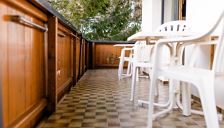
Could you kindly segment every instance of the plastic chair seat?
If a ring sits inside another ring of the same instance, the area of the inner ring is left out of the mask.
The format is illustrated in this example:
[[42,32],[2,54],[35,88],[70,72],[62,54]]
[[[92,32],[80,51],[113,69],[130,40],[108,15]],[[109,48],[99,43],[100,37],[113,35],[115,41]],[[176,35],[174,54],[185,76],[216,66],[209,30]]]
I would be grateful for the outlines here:
[[181,66],[168,66],[170,67],[165,67],[160,70],[159,68],[158,70],[158,74],[163,74],[163,76],[171,79],[174,79],[182,81],[189,81],[187,82],[191,81],[194,82],[194,80],[198,81],[198,79],[204,79],[209,78],[209,76],[213,74],[211,71],[211,70],[204,69],[191,67]]

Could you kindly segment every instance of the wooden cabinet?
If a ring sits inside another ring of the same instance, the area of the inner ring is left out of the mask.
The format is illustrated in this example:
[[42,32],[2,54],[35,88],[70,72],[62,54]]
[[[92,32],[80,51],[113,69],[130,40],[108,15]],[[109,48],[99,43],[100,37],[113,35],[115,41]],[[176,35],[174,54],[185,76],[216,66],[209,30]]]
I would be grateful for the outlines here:
[[48,98],[49,96],[48,110],[52,112],[55,111],[57,102],[61,99],[61,98],[70,88],[76,82],[76,78],[75,77],[77,72],[76,71],[76,65],[75,65],[77,60],[76,57],[77,52],[76,51],[78,46],[77,43],[77,39],[76,35],[72,34],[74,33],[66,27],[59,21],[57,17],[51,17],[50,19],[49,17],[49,22],[48,29],[49,27],[48,48],[48,77],[49,75],[48,82]]
[[[56,79],[57,85],[57,93],[59,96],[65,89],[70,87],[72,83],[73,71],[73,65],[72,67],[73,61],[73,39],[71,35],[72,32],[59,23],[58,26],[57,39],[58,37],[56,44],[56,65],[56,73],[57,81]],[[60,95],[59,97],[60,100]]]
[[[12,16],[20,16],[29,21],[40,26],[44,27],[44,23],[47,19],[47,16],[35,8],[30,4],[24,1],[18,4],[17,5],[17,1],[4,2],[0,1],[0,37],[1,71],[2,75],[1,76],[0,81],[2,81],[2,96],[4,127],[32,127],[34,124],[33,120],[38,117],[45,107],[46,105],[46,94],[45,73],[44,68],[45,70],[45,44],[44,40],[45,36],[44,32],[34,27],[27,24],[21,23],[18,21],[12,21]],[[36,11],[34,14],[31,10]]]
[[34,1],[10,0],[0,1],[0,127],[34,127],[34,126],[42,115],[46,115],[46,112],[51,113],[55,111],[57,103],[64,94],[69,90],[71,86],[75,84],[79,78],[83,75],[87,68],[89,49],[89,42],[76,32],[76,29],[54,10],[50,6],[46,1]]

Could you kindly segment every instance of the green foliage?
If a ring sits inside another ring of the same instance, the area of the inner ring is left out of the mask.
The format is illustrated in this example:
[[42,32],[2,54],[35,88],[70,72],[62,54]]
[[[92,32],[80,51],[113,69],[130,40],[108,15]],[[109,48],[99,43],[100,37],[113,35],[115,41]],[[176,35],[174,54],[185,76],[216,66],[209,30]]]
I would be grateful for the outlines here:
[[72,22],[77,29],[83,33],[85,37],[91,40],[125,40],[130,36],[138,31],[140,27],[140,17],[138,18],[131,16],[133,15],[133,11],[131,8],[131,0],[50,0],[50,2],[56,9],[58,11],[66,18],[71,22]]

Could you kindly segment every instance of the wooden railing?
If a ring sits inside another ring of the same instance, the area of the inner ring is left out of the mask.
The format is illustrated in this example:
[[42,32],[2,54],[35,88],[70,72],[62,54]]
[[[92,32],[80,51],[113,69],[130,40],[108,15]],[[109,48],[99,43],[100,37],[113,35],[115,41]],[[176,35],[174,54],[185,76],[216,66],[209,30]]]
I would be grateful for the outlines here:
[[[100,40],[96,41],[91,41],[90,44],[92,50],[91,51],[92,54],[90,55],[91,59],[91,68],[117,68],[119,63],[119,58],[121,53],[121,49],[124,47],[116,47],[113,45],[118,44],[132,44],[135,42],[119,41],[111,41]],[[129,52],[126,52],[126,56],[130,55],[129,54]],[[127,63],[125,63],[125,66],[127,66]]]
[[33,127],[42,115],[46,115],[46,112],[51,113],[55,111],[57,103],[76,83],[89,67],[89,45],[90,43],[70,24],[59,14],[53,10],[43,1],[43,3],[34,1],[0,1],[0,6],[1,10],[0,17],[0,33],[1,37],[0,42],[0,97],[0,127],[4,128],[11,127]]
[[34,127],[37,122],[41,117],[43,115],[54,112],[57,104],[64,94],[68,92],[73,85],[74,87],[87,69],[107,67],[117,67],[120,55],[121,47],[115,47],[112,45],[119,43],[127,43],[129,42],[111,41],[90,41],[84,38],[81,33],[58,13],[49,6],[46,1],[20,1],[11,0],[7,1],[0,1],[0,6],[1,10],[0,15],[0,33],[1,37],[0,42],[0,119],[0,127],[4,128],[11,127]]

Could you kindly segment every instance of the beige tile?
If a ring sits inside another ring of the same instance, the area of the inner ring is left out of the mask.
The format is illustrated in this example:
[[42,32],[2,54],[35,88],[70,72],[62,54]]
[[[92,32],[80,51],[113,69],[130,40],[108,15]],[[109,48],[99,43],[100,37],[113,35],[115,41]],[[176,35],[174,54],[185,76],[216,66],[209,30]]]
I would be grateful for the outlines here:
[[[56,112],[50,116],[47,120],[41,122],[41,124],[37,127],[45,128],[49,127],[56,128],[70,127],[77,128],[145,128],[147,125],[147,106],[139,107],[137,103],[137,99],[141,99],[148,100],[148,95],[149,79],[141,78],[139,82],[137,82],[135,102],[130,102],[130,78],[126,78],[118,81],[117,76],[117,69],[99,69],[97,70],[88,70],[75,87],[71,89],[70,93],[65,96],[62,101],[58,104]],[[157,119],[153,123],[153,128],[204,128],[205,124],[204,117],[199,115],[194,114],[188,117],[184,117],[179,109],[175,109],[173,112]],[[165,103],[167,100],[168,86],[164,85],[159,85],[160,95],[156,100],[157,101]],[[200,104],[194,103],[192,108],[201,109]],[[224,128],[224,122],[220,122],[221,124],[221,128]],[[162,110],[157,108],[155,110],[157,111]]]

